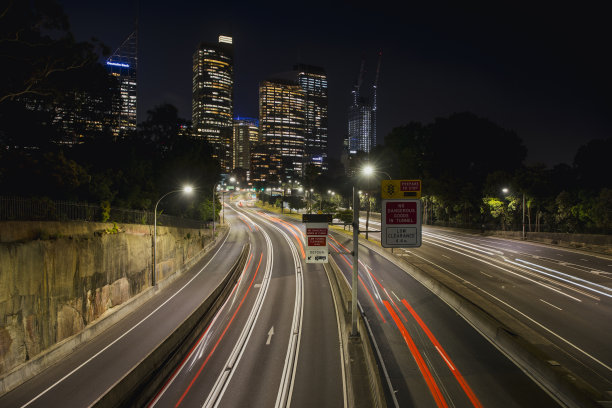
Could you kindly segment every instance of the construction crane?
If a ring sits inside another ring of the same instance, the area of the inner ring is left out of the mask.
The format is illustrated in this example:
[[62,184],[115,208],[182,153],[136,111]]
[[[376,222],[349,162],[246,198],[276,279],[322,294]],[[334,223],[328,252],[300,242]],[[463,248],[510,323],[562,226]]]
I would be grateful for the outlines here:
[[362,57],[359,76],[354,86],[354,88],[352,92],[353,94],[353,106],[357,106],[359,101],[360,95],[360,88],[363,81],[363,79],[365,68],[365,59],[366,58]]
[[378,51],[378,61],[375,78],[373,85],[373,94],[372,115],[372,119],[371,146],[375,148],[377,141],[377,86],[378,82],[381,63],[382,55],[382,51]]

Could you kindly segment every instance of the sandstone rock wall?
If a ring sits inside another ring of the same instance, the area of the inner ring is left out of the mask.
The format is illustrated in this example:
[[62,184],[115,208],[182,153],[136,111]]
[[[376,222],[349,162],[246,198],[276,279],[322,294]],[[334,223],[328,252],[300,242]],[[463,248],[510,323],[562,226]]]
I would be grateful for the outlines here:
[[[99,223],[73,222],[0,222],[0,375],[35,356],[54,344],[77,333],[112,308],[125,302],[151,285],[152,255],[152,227],[140,225],[118,225]],[[172,274],[198,253],[211,238],[209,230],[183,229],[157,226],[158,281]]]

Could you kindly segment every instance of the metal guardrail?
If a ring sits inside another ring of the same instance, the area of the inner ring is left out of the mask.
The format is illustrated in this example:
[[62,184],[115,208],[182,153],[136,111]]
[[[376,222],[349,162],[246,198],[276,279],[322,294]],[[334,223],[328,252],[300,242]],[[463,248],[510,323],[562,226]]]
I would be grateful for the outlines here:
[[[113,208],[105,209],[101,206],[93,204],[64,201],[56,201],[45,198],[0,197],[0,221],[78,221],[101,222],[111,222],[146,225],[153,225],[154,219],[154,212]],[[208,228],[208,223],[201,221],[166,215],[157,216],[157,225],[199,229]]]

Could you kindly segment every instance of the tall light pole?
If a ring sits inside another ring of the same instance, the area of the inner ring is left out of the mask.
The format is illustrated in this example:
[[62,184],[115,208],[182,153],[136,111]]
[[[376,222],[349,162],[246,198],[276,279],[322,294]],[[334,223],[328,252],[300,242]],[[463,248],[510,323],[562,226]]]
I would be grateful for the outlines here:
[[522,239],[524,240],[526,239],[525,226],[525,194],[523,191],[522,204],[522,208],[523,212],[522,217]]
[[357,323],[358,310],[357,307],[358,277],[358,267],[359,263],[358,256],[359,222],[359,196],[357,190],[353,184],[353,253],[352,276],[352,294],[351,307],[352,325],[351,336],[354,337],[358,336]]
[[309,213],[312,213],[312,198],[313,188],[310,188],[308,198],[309,196]]
[[157,202],[154,208],[154,231],[153,254],[153,261],[152,282],[152,286],[155,286],[157,283],[157,259],[156,252],[157,234],[156,230],[157,222],[157,208],[162,199],[169,195],[173,193],[182,192],[186,194],[190,194],[193,192],[193,188],[190,186],[185,186],[183,189],[170,191],[162,196]]
[[[225,224],[224,219],[224,207],[225,209],[224,200],[225,189],[222,193],[222,224]],[[233,177],[231,177],[229,181],[232,183],[236,181],[237,180]]]
[[214,240],[215,232],[215,220],[216,216],[215,209],[215,194],[217,187],[219,183],[215,183],[212,190],[212,208],[213,212],[212,223],[212,230],[213,238]]

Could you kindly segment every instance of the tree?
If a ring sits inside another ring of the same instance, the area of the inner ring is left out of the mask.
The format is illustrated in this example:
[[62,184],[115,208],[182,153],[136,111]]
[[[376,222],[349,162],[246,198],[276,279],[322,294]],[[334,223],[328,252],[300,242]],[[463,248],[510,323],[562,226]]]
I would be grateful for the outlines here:
[[0,9],[0,63],[3,68],[3,80],[0,85],[0,144],[12,147],[45,147],[51,141],[73,141],[77,138],[90,137],[92,132],[106,132],[100,124],[105,122],[105,115],[110,109],[115,79],[109,76],[98,62],[100,55],[108,55],[108,49],[96,40],[77,43],[70,31],[68,21],[60,6],[54,0],[44,1],[10,1]]
[[43,97],[61,97],[67,86],[71,86],[74,73],[83,68],[97,63],[99,50],[106,55],[109,50],[94,39],[90,42],[77,43],[71,33],[67,17],[56,1],[9,1],[0,11],[0,63],[3,67],[5,81],[0,86],[0,103],[24,96]]
[[593,140],[580,147],[574,158],[574,168],[577,174],[577,177],[581,187],[591,190],[597,190],[603,187],[612,188],[612,181],[610,177],[612,173],[612,162],[610,159],[612,156],[612,137],[609,138]]

